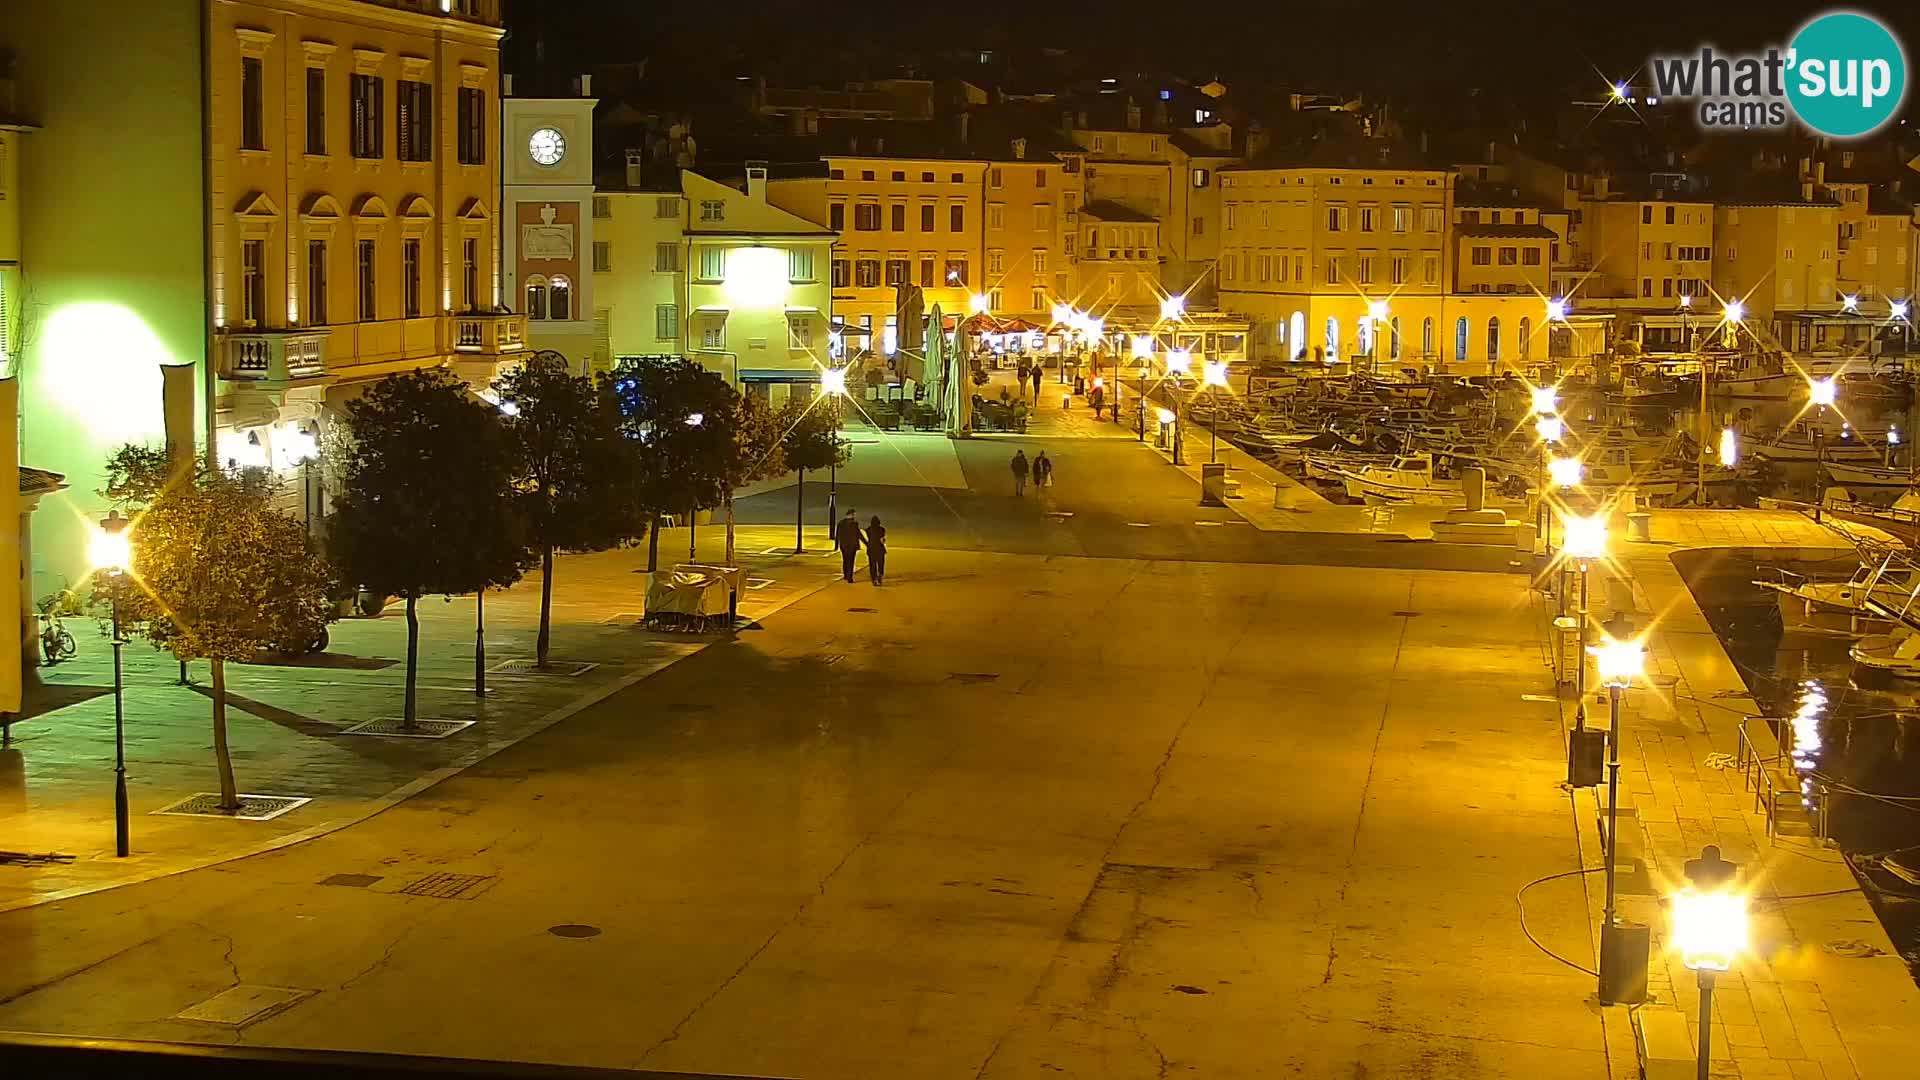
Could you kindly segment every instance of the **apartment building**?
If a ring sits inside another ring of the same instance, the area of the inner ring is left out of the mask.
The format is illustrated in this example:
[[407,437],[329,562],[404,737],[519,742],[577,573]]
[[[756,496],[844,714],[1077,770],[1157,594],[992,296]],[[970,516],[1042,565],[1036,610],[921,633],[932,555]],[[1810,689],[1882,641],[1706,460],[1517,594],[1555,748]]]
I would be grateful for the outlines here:
[[593,198],[599,236],[594,278],[606,310],[610,352],[613,356],[680,355],[695,359],[732,381],[777,403],[791,386],[815,383],[834,346],[830,265],[836,234],[822,222],[785,209],[769,200],[769,188],[820,181],[768,181],[766,165],[749,163],[739,188],[689,170],[680,171],[677,190],[602,191]]
[[[965,314],[991,304],[987,290],[994,278],[986,270],[986,215],[990,164],[986,161],[935,157],[891,157],[876,155],[826,157],[826,180],[778,181],[769,188],[772,204],[810,220],[824,220],[826,229],[838,235],[828,267],[834,319],[848,327],[852,348],[867,347],[891,356],[899,338],[896,323],[897,285],[912,284],[922,287],[927,312],[937,304],[944,312]],[[999,195],[1001,279],[1007,276],[1007,192]],[[1001,285],[1002,301],[1016,303],[1024,310],[1032,295]]]
[[[362,385],[385,374],[520,349],[519,317],[504,313],[496,271],[499,0],[234,0],[206,6],[189,0],[103,0],[84,9],[30,3],[0,24],[0,45],[18,56],[18,106],[40,126],[19,178],[34,211],[21,227],[28,323],[17,340],[23,383],[24,449],[30,461],[69,476],[77,514],[50,515],[41,544],[39,592],[84,573],[84,520],[97,516],[105,453],[126,442],[191,444],[212,458],[268,467],[291,479],[307,471],[327,428]],[[312,519],[326,502],[325,478],[313,485],[288,483],[290,511]]]

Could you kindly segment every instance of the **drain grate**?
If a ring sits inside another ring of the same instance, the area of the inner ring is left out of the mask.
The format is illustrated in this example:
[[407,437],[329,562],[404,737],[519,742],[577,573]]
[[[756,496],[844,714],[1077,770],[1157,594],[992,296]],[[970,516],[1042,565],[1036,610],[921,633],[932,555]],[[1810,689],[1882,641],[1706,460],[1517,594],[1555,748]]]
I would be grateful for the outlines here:
[[563,938],[582,939],[596,937],[602,933],[600,928],[584,924],[561,924],[548,928],[548,934]]
[[1418,611],[1402,610],[1391,612],[1391,617],[1403,617],[1408,618],[1420,616],[1422,613]]
[[437,872],[428,875],[398,890],[400,894],[446,899],[463,898],[464,894],[493,879],[491,875],[478,875]]
[[175,1014],[175,1018],[232,1027],[243,1027],[284,1011],[313,995],[315,991],[271,986],[240,984]]
[[850,613],[876,613],[878,610],[870,607],[850,607],[846,610]]
[[948,680],[962,683],[971,684],[989,683],[995,681],[999,678],[998,673],[983,673],[951,672]]
[[383,879],[382,875],[355,874],[344,873],[335,874],[321,880],[318,884],[325,885],[355,888],[365,888]]
[[157,815],[206,816],[253,821],[271,820],[311,802],[311,798],[250,794],[242,794],[238,796],[241,805],[238,810],[227,810],[219,808],[220,794],[203,792],[194,794],[153,812]]
[[597,663],[550,661],[547,667],[541,669],[534,658],[520,658],[501,662],[488,669],[490,673],[513,675],[575,677],[583,674],[597,667]]
[[359,723],[342,730],[339,734],[408,738],[436,739],[445,738],[474,725],[474,720],[453,720],[417,719],[411,728],[405,727],[403,718],[380,718]]

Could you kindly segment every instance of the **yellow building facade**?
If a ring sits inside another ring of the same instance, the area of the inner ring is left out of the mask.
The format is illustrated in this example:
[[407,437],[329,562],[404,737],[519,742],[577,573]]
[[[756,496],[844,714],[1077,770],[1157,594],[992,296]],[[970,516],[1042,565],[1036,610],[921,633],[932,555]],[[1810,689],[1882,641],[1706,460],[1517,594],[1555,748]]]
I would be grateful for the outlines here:
[[286,468],[310,455],[325,426],[362,383],[388,374],[449,363],[454,357],[512,354],[524,344],[524,319],[497,313],[502,303],[496,258],[499,185],[499,0],[464,0],[440,10],[359,0],[240,0],[211,7],[207,117],[211,316],[214,327],[215,439],[221,459]]

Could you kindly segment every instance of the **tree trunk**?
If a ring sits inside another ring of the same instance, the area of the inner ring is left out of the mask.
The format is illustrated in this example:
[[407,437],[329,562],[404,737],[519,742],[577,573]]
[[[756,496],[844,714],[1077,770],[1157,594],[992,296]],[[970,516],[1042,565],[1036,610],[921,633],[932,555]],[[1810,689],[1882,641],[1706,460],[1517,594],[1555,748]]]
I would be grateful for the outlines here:
[[725,495],[724,508],[725,512],[725,537],[723,565],[730,567],[735,566],[735,533],[734,496],[730,486]]
[[415,728],[418,643],[417,599],[413,594],[406,597],[407,645],[407,660],[402,727],[407,730]]
[[543,669],[547,666],[550,646],[550,621],[553,568],[553,550],[551,545],[545,545],[542,551],[542,584],[540,620],[536,642],[536,658],[537,666]]
[[661,525],[661,518],[657,513],[651,516],[649,528],[649,540],[648,573],[657,572],[658,566],[659,533]]
[[233,771],[229,746],[226,719],[226,691],[224,675],[224,661],[216,656],[210,659],[211,677],[214,750],[219,777],[220,793],[219,809],[235,812],[241,808]]
[[796,469],[798,482],[797,487],[796,518],[796,546],[795,553],[800,555],[804,550],[804,493],[805,469]]

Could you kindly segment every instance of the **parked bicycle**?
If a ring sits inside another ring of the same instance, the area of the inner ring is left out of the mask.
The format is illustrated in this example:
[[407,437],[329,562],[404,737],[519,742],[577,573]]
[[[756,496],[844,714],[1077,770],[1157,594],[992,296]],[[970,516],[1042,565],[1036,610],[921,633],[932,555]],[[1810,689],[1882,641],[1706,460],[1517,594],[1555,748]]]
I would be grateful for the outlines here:
[[62,614],[76,614],[75,599],[71,591],[64,589],[46,597],[40,602],[38,616],[41,650],[44,663],[51,665],[74,657],[77,653],[77,645],[74,637],[63,625]]

